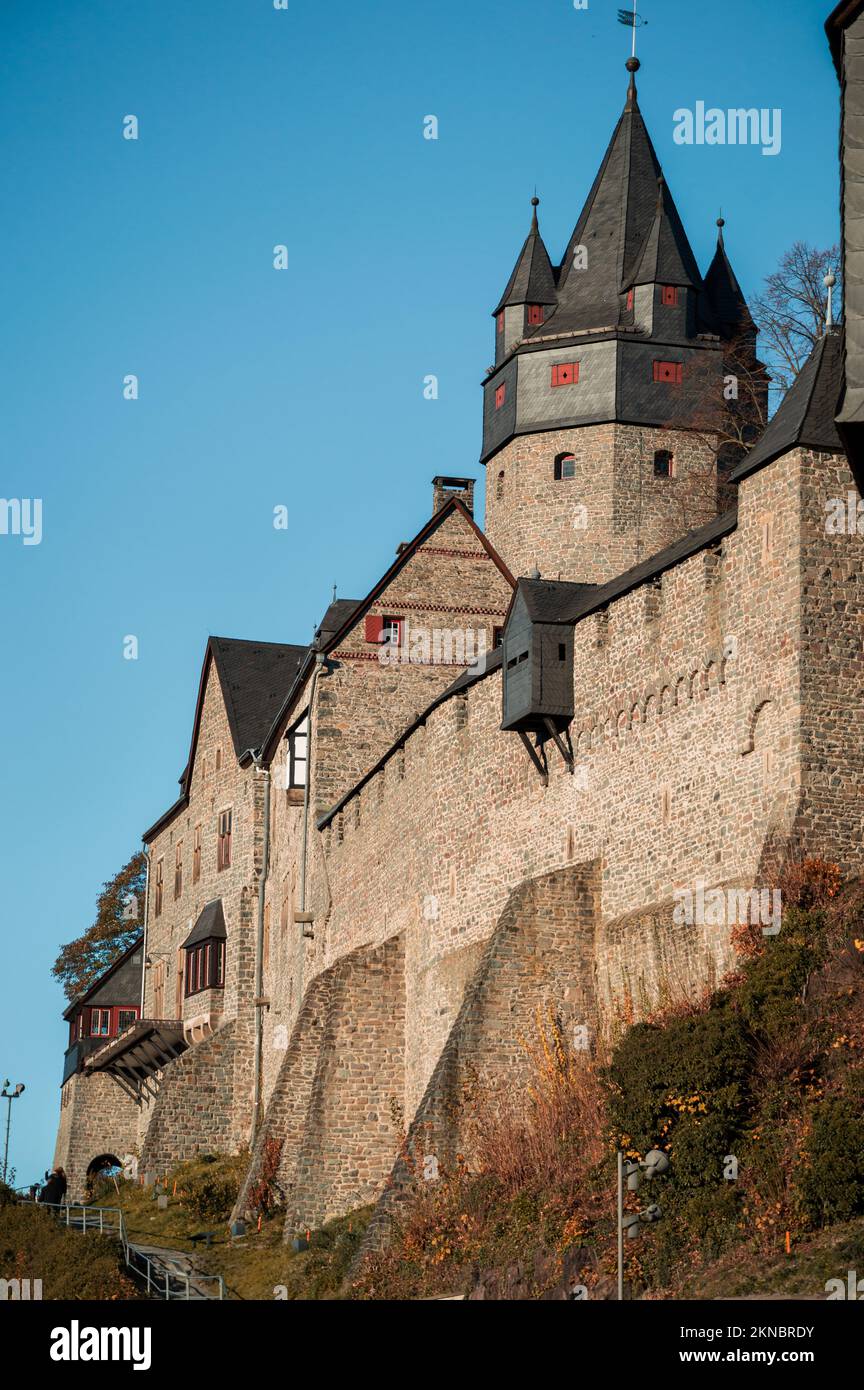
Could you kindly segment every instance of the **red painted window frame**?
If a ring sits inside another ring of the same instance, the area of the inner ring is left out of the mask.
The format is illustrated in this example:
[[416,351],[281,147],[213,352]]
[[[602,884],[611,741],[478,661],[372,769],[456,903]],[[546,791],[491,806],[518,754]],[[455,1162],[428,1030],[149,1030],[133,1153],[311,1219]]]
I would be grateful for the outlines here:
[[[96,1006],[90,1008],[89,1033],[89,1037],[99,1037],[108,1038],[112,1036],[111,1028],[112,1018],[112,1011],[110,1007]],[[104,1029],[94,1027],[97,1017],[101,1024],[103,1014],[107,1019],[107,1027]]]
[[576,362],[554,364],[551,369],[551,387],[556,388],[579,383],[579,372],[580,364]]
[[545,318],[543,306],[538,304],[531,304],[527,306],[527,321],[529,325],[542,325]]
[[656,383],[680,386],[683,381],[683,363],[660,360],[655,360],[653,364],[653,379]]
[[679,303],[679,295],[677,286],[661,285],[661,304],[667,307],[677,307]]
[[496,316],[497,334],[503,334],[505,325],[505,316],[503,310]]
[[628,311],[632,310],[634,306],[635,293],[633,288],[628,290],[626,303],[626,307]]
[[496,410],[501,408],[504,404],[506,399],[506,383],[503,383],[497,387],[495,393],[495,406]]

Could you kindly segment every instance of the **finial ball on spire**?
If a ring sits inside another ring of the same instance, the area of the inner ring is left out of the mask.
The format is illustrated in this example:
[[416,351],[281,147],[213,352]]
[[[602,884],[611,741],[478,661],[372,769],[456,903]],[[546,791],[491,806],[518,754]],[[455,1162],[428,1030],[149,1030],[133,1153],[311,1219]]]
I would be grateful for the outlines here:
[[626,70],[632,74],[635,74],[641,67],[641,63],[639,59],[635,57],[632,57],[627,59],[625,64]]
[[717,218],[716,225],[721,229],[726,225],[725,220],[722,216]]
[[536,207],[539,206],[540,200],[536,195],[532,197],[531,202],[532,206]]
[[833,272],[829,270],[829,271],[825,276],[823,282],[824,286],[828,289],[833,289],[836,284],[836,277]]

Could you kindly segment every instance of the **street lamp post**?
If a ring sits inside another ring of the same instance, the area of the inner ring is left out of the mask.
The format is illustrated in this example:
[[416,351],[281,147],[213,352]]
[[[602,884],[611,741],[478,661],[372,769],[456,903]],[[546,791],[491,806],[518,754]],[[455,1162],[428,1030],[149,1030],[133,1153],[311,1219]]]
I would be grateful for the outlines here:
[[0,1092],[0,1096],[7,1099],[8,1104],[3,1166],[3,1181],[6,1182],[8,1171],[8,1156],[11,1121],[11,1106],[13,1100],[19,1098],[26,1088],[22,1082],[17,1085],[13,1091],[8,1090],[11,1083],[7,1078],[3,1084],[3,1088]]

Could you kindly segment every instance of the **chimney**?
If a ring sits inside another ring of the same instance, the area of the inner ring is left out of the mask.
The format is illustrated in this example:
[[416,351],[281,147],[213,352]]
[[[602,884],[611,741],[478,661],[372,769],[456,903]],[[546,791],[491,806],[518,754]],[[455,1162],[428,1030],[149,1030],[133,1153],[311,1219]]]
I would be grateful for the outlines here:
[[437,513],[451,498],[455,497],[464,505],[469,514],[473,516],[473,497],[475,480],[471,478],[446,476],[436,476],[433,480],[433,514]]

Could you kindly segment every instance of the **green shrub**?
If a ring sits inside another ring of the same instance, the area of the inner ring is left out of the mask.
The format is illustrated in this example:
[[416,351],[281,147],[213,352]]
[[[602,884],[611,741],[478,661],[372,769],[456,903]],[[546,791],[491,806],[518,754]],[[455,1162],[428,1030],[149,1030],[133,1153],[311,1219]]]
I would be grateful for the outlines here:
[[864,1120],[857,1105],[847,1097],[827,1099],[814,1108],[811,1128],[796,1176],[800,1208],[811,1225],[818,1226],[845,1221],[864,1211]]

